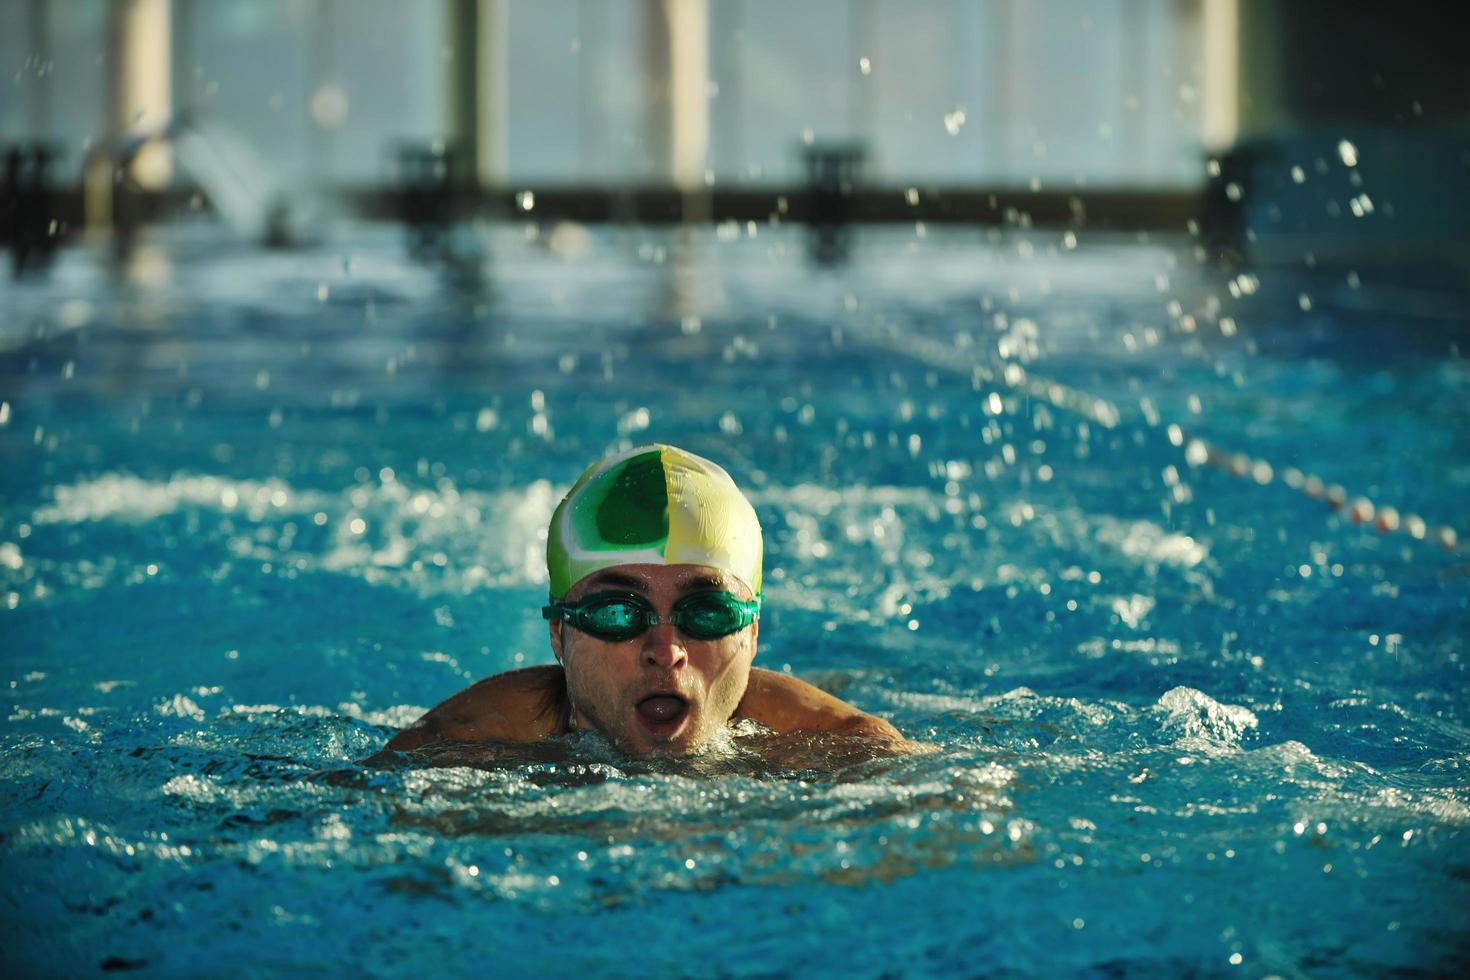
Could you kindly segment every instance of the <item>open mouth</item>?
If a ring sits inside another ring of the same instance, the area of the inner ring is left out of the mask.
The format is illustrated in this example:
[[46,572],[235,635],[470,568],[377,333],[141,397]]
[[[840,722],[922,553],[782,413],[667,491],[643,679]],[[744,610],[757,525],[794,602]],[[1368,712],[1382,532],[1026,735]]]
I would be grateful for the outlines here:
[[652,734],[664,736],[672,735],[681,725],[689,710],[689,703],[679,695],[668,693],[656,693],[643,698],[634,706],[641,722]]

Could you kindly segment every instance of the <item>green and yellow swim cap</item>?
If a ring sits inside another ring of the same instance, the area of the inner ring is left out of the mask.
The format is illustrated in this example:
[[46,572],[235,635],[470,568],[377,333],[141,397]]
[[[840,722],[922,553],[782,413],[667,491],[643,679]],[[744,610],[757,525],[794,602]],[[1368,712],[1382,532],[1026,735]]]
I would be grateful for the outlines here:
[[561,600],[576,582],[595,572],[619,564],[703,565],[729,571],[756,593],[761,589],[762,537],[755,511],[724,469],[704,458],[668,445],[651,445],[607,457],[587,468],[555,510],[548,531],[547,561],[552,599]]

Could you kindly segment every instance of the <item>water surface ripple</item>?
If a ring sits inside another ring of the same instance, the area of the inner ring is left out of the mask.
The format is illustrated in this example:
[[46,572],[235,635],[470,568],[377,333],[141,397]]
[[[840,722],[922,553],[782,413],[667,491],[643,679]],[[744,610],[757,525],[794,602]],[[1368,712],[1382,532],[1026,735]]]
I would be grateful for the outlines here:
[[[323,971],[563,976],[1445,975],[1470,969],[1470,713],[1466,695],[1467,565],[1463,548],[1371,528],[1283,483],[1288,466],[1437,527],[1463,525],[1470,485],[1464,321],[1404,314],[1393,287],[1265,272],[1246,296],[1172,246],[1111,242],[1061,252],[1043,236],[865,234],[850,268],[807,270],[796,234],[681,244],[661,231],[596,232],[576,259],[498,234],[484,276],[467,281],[403,261],[396,236],[367,228],[315,251],[284,257],[162,239],[148,279],[130,284],[84,252],[65,252],[51,278],[9,283],[0,345],[0,676],[10,691],[0,738],[0,963],[10,975],[269,975]],[[549,659],[542,621],[544,526],[579,467],[608,449],[659,439],[720,459],[749,492],[768,536],[761,665],[798,674],[897,724],[932,753],[863,761],[830,744],[739,728],[701,757],[670,765],[627,760],[591,734],[528,750],[474,746],[415,760],[378,754],[391,733],[473,678]],[[1170,424],[1277,468],[1267,480],[1192,463]]]

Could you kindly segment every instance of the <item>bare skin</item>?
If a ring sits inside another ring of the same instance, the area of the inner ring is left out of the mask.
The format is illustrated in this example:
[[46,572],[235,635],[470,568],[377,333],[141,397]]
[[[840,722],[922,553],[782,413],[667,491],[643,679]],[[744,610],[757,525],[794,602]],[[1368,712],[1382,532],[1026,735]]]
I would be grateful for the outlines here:
[[527,668],[489,677],[450,697],[388,743],[389,751],[409,751],[449,743],[522,743],[542,741],[580,729],[594,729],[629,755],[684,755],[699,751],[712,736],[735,720],[750,719],[779,735],[799,733],[850,737],[872,747],[874,754],[896,754],[918,749],[888,723],[787,674],[754,668],[759,623],[715,641],[688,637],[665,620],[675,602],[694,591],[724,590],[748,600],[750,590],[730,573],[700,565],[619,565],[586,577],[567,593],[568,602],[608,589],[637,593],[648,599],[662,622],[624,643],[605,641],[558,622],[549,623],[549,639],[558,664]]

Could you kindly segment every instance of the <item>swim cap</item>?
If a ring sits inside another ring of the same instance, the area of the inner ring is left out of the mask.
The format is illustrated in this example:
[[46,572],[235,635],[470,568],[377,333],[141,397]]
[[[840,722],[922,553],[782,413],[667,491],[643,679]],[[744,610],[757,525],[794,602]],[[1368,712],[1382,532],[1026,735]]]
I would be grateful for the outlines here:
[[561,600],[576,582],[597,571],[620,564],[694,564],[715,567],[735,575],[757,594],[761,588],[762,536],[756,513],[726,471],[711,461],[671,446],[653,444],[610,456],[589,467],[575,483],[552,516],[546,545],[551,598]]

